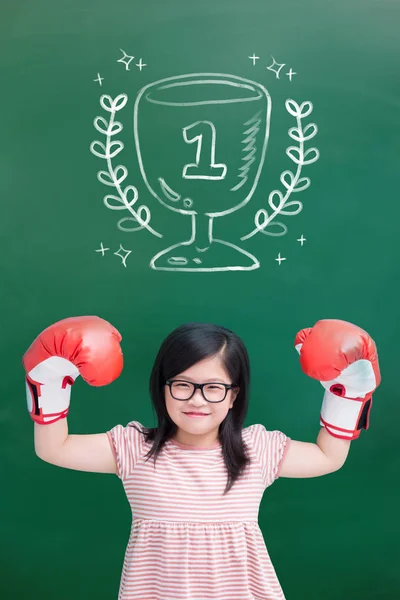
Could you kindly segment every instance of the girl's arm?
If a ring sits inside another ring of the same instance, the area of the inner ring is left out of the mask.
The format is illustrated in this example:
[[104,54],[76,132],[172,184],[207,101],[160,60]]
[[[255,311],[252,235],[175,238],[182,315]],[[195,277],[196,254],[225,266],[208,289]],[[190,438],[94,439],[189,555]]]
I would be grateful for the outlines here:
[[34,422],[34,435],[35,451],[38,457],[51,464],[65,468],[89,472],[108,473],[116,474],[117,467],[107,434],[105,433],[86,435],[68,435],[67,417],[50,424],[42,425]]
[[34,423],[34,434],[35,452],[42,460],[61,467],[92,472],[116,473],[117,466],[107,433],[88,435],[68,435],[67,415],[69,411],[71,388],[79,374],[89,385],[100,386],[109,384],[119,376],[123,365],[123,358],[120,345],[121,335],[110,323],[96,316],[79,316],[64,319],[48,327],[40,333],[30,346],[23,356],[23,363],[26,373],[26,386],[28,411]]
[[288,451],[282,461],[279,472],[280,477],[297,478],[305,478],[321,476],[339,470],[345,462],[350,448],[350,441],[332,437],[323,426],[319,433],[316,443],[302,442],[294,440],[290,440]]
[[311,377],[320,381],[325,390],[320,419],[321,429],[315,444],[296,441],[291,441],[280,467],[280,477],[315,477],[336,471],[342,467],[348,455],[351,441],[358,438],[362,429],[369,429],[369,415],[372,403],[372,394],[381,381],[377,352],[375,343],[366,331],[346,321],[330,319],[319,320],[312,328],[306,328],[297,333],[295,340],[295,348],[299,353],[302,370]]

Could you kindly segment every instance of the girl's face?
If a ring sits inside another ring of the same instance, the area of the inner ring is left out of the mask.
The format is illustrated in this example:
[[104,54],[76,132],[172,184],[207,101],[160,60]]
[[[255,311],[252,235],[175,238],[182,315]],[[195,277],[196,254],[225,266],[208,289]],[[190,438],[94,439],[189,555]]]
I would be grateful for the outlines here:
[[[168,413],[171,419],[178,427],[174,439],[182,444],[203,447],[213,446],[218,440],[218,427],[225,418],[232,407],[238,393],[239,388],[228,390],[224,400],[218,403],[207,402],[203,396],[200,389],[196,389],[194,395],[188,400],[177,400],[171,396],[169,386],[165,385],[165,400]],[[181,373],[172,378],[194,383],[218,382],[228,384],[233,384],[218,355],[214,357],[202,360]],[[184,414],[189,411],[207,413],[207,416],[196,418],[190,417]]]

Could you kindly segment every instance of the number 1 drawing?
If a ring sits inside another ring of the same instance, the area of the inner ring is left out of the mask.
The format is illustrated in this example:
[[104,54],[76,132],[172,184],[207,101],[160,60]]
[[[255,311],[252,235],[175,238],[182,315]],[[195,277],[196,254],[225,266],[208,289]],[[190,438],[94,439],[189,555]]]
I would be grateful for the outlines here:
[[[214,124],[208,121],[199,121],[183,128],[183,135],[185,142],[189,144],[197,142],[196,163],[185,165],[182,176],[186,179],[202,179],[215,180],[224,179],[227,171],[227,166],[224,164],[215,164],[216,130]],[[188,132],[194,131],[200,132],[193,137],[189,137]],[[203,147],[203,135],[206,140]]]

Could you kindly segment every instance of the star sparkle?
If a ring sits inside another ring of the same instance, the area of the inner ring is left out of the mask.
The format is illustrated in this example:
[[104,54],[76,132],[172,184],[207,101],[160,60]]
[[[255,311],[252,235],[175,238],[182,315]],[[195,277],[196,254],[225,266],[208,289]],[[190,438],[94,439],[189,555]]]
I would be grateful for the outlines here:
[[131,251],[129,250],[125,250],[120,243],[120,247],[117,252],[114,252],[114,254],[122,259],[122,264],[123,262],[124,267],[126,267],[126,260],[129,255],[130,255]]
[[134,56],[129,55],[122,49],[120,49],[123,54],[123,56],[119,59],[116,61],[125,64],[126,70],[130,70],[129,67],[130,62],[134,59]]
[[281,70],[285,65],[287,63],[280,63],[276,62],[274,57],[271,54],[271,57],[273,60],[272,64],[266,68],[276,74],[276,78],[279,79],[279,75]]

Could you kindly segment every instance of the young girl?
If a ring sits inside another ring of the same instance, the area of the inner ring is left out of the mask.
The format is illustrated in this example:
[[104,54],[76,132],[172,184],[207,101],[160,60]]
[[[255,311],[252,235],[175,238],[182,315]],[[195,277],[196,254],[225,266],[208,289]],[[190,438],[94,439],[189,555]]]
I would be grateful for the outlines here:
[[71,386],[79,374],[91,385],[106,385],[119,376],[123,362],[118,330],[97,316],[67,318],[47,328],[38,336],[24,355],[29,413],[34,421],[36,454],[43,460],[62,467],[93,472],[115,473],[122,481],[133,515],[131,533],[125,555],[118,599],[124,600],[284,600],[284,595],[268,553],[258,522],[259,507],[264,491],[279,477],[314,477],[337,471],[345,462],[351,441],[359,436],[361,428],[367,429],[372,393],[380,381],[375,344],[365,331],[347,322],[326,320],[298,333],[295,342],[303,371],[320,381],[326,389],[320,418],[322,427],[316,444],[294,441],[278,430],[268,431],[261,423],[242,428],[248,410],[250,371],[248,354],[242,341],[231,330],[211,324],[191,323],[179,327],[164,340],[155,361],[150,380],[150,391],[158,422],[157,427],[148,429],[133,420],[124,427],[119,424],[106,433],[91,435],[69,435],[67,423]]

